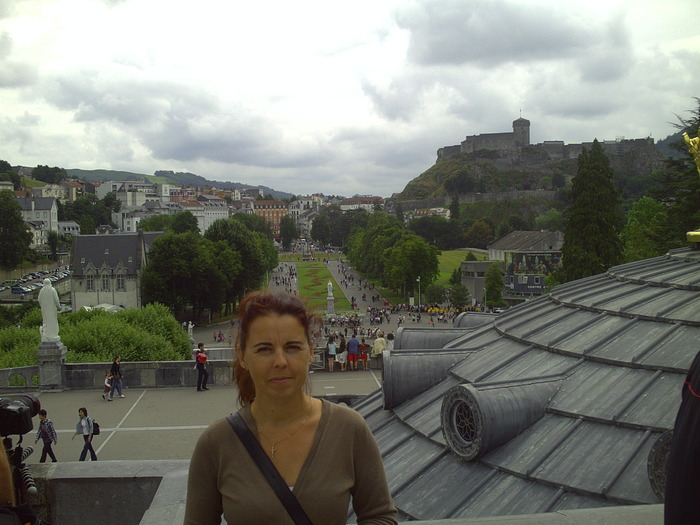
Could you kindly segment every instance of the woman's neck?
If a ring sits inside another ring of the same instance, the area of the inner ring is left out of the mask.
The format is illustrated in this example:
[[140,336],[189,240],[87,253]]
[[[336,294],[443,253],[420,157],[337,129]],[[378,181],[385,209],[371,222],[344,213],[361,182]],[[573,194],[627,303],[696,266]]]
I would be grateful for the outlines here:
[[292,423],[309,416],[313,405],[313,398],[304,394],[300,396],[285,400],[274,399],[274,401],[261,398],[256,398],[250,406],[251,414],[255,420],[258,427],[277,426],[282,426]]

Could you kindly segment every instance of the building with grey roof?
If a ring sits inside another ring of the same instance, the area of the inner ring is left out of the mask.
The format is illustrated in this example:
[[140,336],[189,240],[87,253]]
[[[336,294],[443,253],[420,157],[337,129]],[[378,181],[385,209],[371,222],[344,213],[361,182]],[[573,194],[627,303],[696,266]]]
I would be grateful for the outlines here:
[[141,306],[141,273],[147,262],[148,246],[163,232],[136,233],[120,233],[108,235],[80,235],[73,237],[71,253],[71,299],[74,312],[85,306],[93,307],[102,304],[111,304],[131,308]]
[[400,328],[393,351],[384,355],[383,388],[354,407],[365,416],[379,444],[395,504],[404,520],[472,519],[491,516],[508,516],[629,505],[657,504],[663,501],[665,463],[685,375],[700,346],[700,249],[680,249],[660,257],[617,266],[603,274],[557,286],[550,294],[529,300],[498,316],[464,313],[453,328],[443,331]]

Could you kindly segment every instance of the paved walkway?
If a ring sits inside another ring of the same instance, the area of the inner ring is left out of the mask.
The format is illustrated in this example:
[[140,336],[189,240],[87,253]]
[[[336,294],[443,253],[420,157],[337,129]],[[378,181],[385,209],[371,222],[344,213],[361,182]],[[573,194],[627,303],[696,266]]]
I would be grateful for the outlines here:
[[[112,403],[101,400],[101,390],[88,391],[77,390],[36,394],[57,429],[59,442],[54,448],[59,461],[77,461],[84,442],[80,436],[71,441],[78,419],[77,412],[80,407],[86,407],[89,414],[100,423],[102,434],[94,438],[94,445],[100,460],[189,459],[198,436],[211,422],[238,409],[236,385],[219,386],[212,385],[210,391],[198,392],[193,388],[128,388],[128,363],[124,363],[124,398],[116,398]],[[372,392],[381,386],[381,372],[377,370],[331,373],[317,369],[310,376],[312,395],[364,395]],[[233,355],[229,340],[235,341],[234,327],[228,321],[204,327],[193,327],[194,343],[203,342],[206,349],[219,358]],[[35,451],[27,460],[28,464],[39,463],[41,444],[33,445],[39,418],[33,418],[35,430],[23,436],[22,447],[33,446]],[[365,313],[368,305],[382,306],[383,302],[361,301],[362,291],[356,286],[339,286],[348,298],[354,294],[358,299],[360,313]],[[327,267],[338,284],[343,280],[339,262],[331,261]],[[381,325],[385,332],[397,329],[397,316],[393,315],[390,324]],[[223,343],[214,341],[213,334],[221,331],[224,335]],[[425,320],[421,325],[409,322],[408,326],[430,327]],[[270,288],[284,290],[283,286],[276,287],[273,278],[270,282]],[[292,288],[298,293],[297,282],[292,282]],[[13,444],[17,444],[17,436],[13,436]],[[372,294],[368,289],[367,294],[370,299]]]

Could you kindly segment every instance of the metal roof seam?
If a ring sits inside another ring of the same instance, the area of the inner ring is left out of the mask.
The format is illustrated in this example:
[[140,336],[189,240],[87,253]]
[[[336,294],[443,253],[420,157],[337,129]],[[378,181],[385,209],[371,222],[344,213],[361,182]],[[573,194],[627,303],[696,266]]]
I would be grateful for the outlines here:
[[636,403],[640,395],[651,387],[651,386],[662,374],[662,370],[657,370],[645,381],[644,381],[639,385],[634,393],[630,392],[628,401],[623,406],[619,407],[618,413],[612,416],[612,421],[618,421],[620,417],[622,417],[630,407]]
[[639,439],[637,444],[633,450],[629,453],[627,458],[620,464],[617,470],[613,475],[607,485],[602,489],[601,493],[606,497],[611,489],[639,452],[643,445],[644,445],[651,435],[651,431],[647,430],[641,438]]

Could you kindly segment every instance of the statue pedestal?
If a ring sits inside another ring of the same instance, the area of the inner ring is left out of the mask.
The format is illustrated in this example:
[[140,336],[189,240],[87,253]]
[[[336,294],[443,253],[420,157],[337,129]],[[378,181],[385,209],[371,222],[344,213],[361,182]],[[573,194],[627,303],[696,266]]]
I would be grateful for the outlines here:
[[58,341],[43,341],[37,351],[37,358],[39,366],[39,387],[49,389],[63,388],[62,370],[66,355],[66,348],[59,339]]
[[334,303],[335,301],[334,297],[330,296],[328,297],[327,298],[327,314],[332,315],[336,314],[335,313]]

